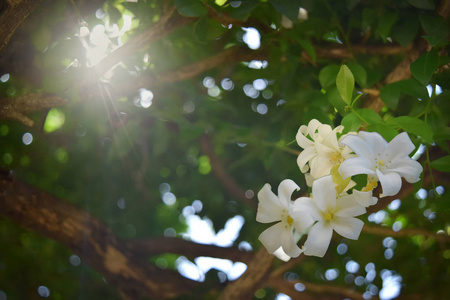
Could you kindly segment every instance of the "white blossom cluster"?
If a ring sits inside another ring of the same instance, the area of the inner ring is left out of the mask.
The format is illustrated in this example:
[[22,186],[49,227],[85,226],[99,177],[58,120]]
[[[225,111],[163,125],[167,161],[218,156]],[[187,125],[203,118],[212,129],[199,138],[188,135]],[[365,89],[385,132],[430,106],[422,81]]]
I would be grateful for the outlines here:
[[[297,142],[303,150],[298,157],[297,162],[301,172],[305,174],[307,184],[313,188],[309,197],[300,197],[291,201],[293,192],[301,188],[293,181],[285,178],[278,187],[278,196],[273,193],[269,184],[265,184],[258,194],[259,203],[256,220],[262,223],[276,223],[261,233],[259,239],[269,252],[286,261],[301,254],[323,257],[329,246],[334,231],[346,238],[357,240],[365,223],[356,217],[366,213],[366,207],[376,204],[378,200],[371,192],[380,184],[382,189],[381,197],[395,195],[401,190],[402,177],[411,184],[419,181],[423,169],[420,163],[408,157],[415,147],[406,132],[402,132],[388,143],[381,135],[375,132],[360,131],[338,136],[345,127],[339,126],[334,129],[314,119],[309,122],[308,126],[301,125],[296,137]],[[367,186],[357,191],[351,177],[360,174],[367,174]],[[299,248],[298,243],[303,235],[307,235],[304,245]]]

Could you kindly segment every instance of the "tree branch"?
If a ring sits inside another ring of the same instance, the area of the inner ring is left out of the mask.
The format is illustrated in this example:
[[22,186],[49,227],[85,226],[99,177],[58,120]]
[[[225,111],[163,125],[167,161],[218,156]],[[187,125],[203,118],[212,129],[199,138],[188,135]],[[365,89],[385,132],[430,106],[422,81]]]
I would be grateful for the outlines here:
[[[349,298],[353,300],[363,300],[364,298],[361,293],[347,288],[328,284],[320,284],[308,283],[303,281],[297,280],[291,281],[287,281],[282,278],[278,276],[270,276],[267,282],[267,285],[272,287],[278,291],[282,292],[288,295],[294,299],[311,300],[320,299],[327,300]],[[305,286],[305,291],[301,292],[295,289],[295,284],[300,283]]]
[[69,102],[67,100],[51,94],[45,93],[33,93],[31,94],[26,94],[18,97],[10,98],[6,98],[0,99],[0,119],[13,120],[18,121],[27,126],[32,127],[35,123],[25,115],[34,112],[41,111],[55,107],[65,105]]
[[240,261],[246,263],[250,262],[254,255],[254,253],[242,251],[239,250],[235,247],[221,247],[210,245],[199,244],[178,238],[170,237],[156,237],[156,238],[126,241],[127,248],[137,256],[152,256],[165,253],[173,253],[183,255],[190,259],[193,259],[200,256],[213,257],[228,259],[234,261]]
[[265,248],[261,247],[252,260],[248,265],[246,272],[239,278],[235,281],[229,283],[220,296],[219,300],[234,300],[238,299],[242,300],[254,298],[254,293],[260,286],[264,284],[264,280],[267,276],[275,256],[269,254]]
[[93,82],[97,82],[98,78],[102,76],[106,72],[113,67],[123,59],[130,56],[148,46],[153,42],[160,39],[179,28],[187,24],[193,20],[182,16],[175,12],[175,6],[163,15],[161,17],[157,23],[156,23],[147,30],[130,38],[124,45],[114,51],[92,68],[91,76],[89,76],[87,83]]
[[10,38],[15,31],[34,9],[41,1],[37,0],[6,0],[4,3],[0,4],[0,51],[8,44]]
[[399,231],[395,231],[390,228],[386,227],[376,226],[363,226],[363,232],[376,235],[396,237],[405,237],[417,235],[422,235],[426,237],[433,237],[435,240],[445,242],[450,242],[450,236],[445,233],[439,234],[441,233],[434,233],[430,231],[424,229],[418,228],[404,228]]
[[256,210],[257,203],[250,198],[245,197],[245,190],[230,176],[221,162],[214,152],[213,146],[209,137],[205,134],[200,137],[200,147],[202,152],[209,157],[211,164],[213,172],[221,183],[224,188],[235,198],[246,204],[254,210]]
[[137,299],[141,297],[162,298],[170,298],[180,295],[189,293],[200,284],[189,280],[171,270],[162,270],[138,260],[135,256],[111,231],[107,226],[83,210],[23,183],[3,170],[0,174],[0,200],[1,208],[0,213],[10,218],[20,225],[31,229],[47,237],[55,240],[65,245],[82,258],[92,267],[102,273],[109,282],[117,287],[132,299]]

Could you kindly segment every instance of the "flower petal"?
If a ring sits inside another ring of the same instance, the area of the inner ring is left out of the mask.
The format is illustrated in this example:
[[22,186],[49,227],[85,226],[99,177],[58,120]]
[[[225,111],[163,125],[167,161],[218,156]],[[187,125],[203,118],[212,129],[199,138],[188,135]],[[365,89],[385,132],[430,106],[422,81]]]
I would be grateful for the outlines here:
[[336,206],[334,211],[334,215],[340,217],[344,217],[346,218],[358,216],[364,214],[366,211],[365,207],[362,205],[356,200],[354,195],[352,194],[353,195],[348,195],[341,197],[336,200]]
[[317,179],[326,175],[330,174],[331,168],[334,166],[335,162],[331,161],[332,160],[328,157],[320,156],[309,164],[311,169],[310,173],[312,177]]
[[315,220],[313,219],[312,215],[305,211],[295,211],[293,207],[293,211],[290,214],[293,220],[293,225],[297,233],[301,234],[303,233],[304,234],[309,227],[313,224]]
[[286,230],[283,223],[281,222],[280,222],[268,228],[260,234],[258,239],[259,239],[264,246],[268,251],[269,253],[273,254],[281,245],[281,236],[283,231]]
[[280,247],[272,253],[275,256],[281,260],[282,260],[286,262],[290,260],[292,258],[289,256],[284,252],[282,247]]
[[308,237],[305,243],[304,247],[304,251],[305,255],[310,255],[314,256],[323,257],[328,249],[331,239],[333,230],[329,223],[330,222],[317,222],[311,229],[309,232]]
[[365,157],[353,157],[355,158],[350,158],[345,160],[341,165],[339,168],[339,172],[344,179],[345,179],[354,175],[363,174],[374,174],[375,167],[373,161],[375,160],[370,160]]
[[294,238],[292,230],[284,230],[280,232],[281,244],[283,250],[288,256],[293,257],[298,257],[302,252],[302,250],[298,247],[297,242],[299,241],[295,241]]
[[326,211],[330,207],[334,208],[336,203],[336,192],[334,183],[332,179],[331,174],[320,178],[314,181],[313,184],[312,190],[314,202],[321,211]]
[[374,198],[373,195],[372,191],[364,192],[354,189],[353,192],[353,193],[355,200],[363,206],[366,207],[376,204],[378,200],[375,196]]
[[387,142],[378,132],[374,132],[360,131],[357,135],[364,139],[370,148],[373,154],[377,157],[381,155],[387,151],[385,149],[388,143]]
[[308,134],[308,127],[304,125],[302,125],[299,129],[297,133],[296,138],[298,145],[304,149],[311,147],[314,145],[312,140],[311,140],[306,137]]
[[382,187],[382,195],[380,195],[380,197],[391,196],[395,195],[400,191],[402,183],[400,175],[394,172],[387,173],[383,173],[377,169],[376,171],[377,171],[378,178]]
[[[292,211],[292,215],[298,216],[297,215],[297,213],[305,213],[309,215],[312,219],[317,221],[322,219],[322,215],[315,203],[313,199],[306,197],[302,197],[295,200],[293,206]],[[311,225],[310,223],[308,227]],[[309,222],[308,219],[307,222]]]
[[359,132],[358,136],[353,135],[349,135],[344,138],[340,143],[347,146],[348,147],[356,154],[360,157],[363,157],[368,159],[371,160],[375,157],[369,143],[364,139],[360,136],[365,132]]
[[278,191],[278,196],[279,200],[283,205],[284,206],[288,208],[291,206],[291,199],[292,193],[296,190],[300,190],[300,187],[293,181],[289,179],[285,179],[279,184]]
[[411,140],[406,132],[403,132],[394,137],[386,146],[385,152],[389,154],[390,159],[395,160],[393,159],[400,158],[406,156],[408,156],[415,148],[415,147]]
[[304,173],[308,171],[310,166],[306,165],[311,159],[317,155],[316,151],[314,147],[307,147],[301,152],[297,158],[297,163],[302,173]]
[[422,165],[418,162],[412,159],[407,156],[408,157],[406,157],[402,159],[397,159],[390,164],[389,167],[389,172],[394,172],[398,173],[401,177],[403,177],[410,183],[414,183],[420,180],[420,175],[423,171],[423,169]]
[[263,223],[269,223],[274,222],[280,220],[283,209],[287,210],[289,208],[283,206],[278,197],[271,191],[271,187],[269,184],[265,184],[262,189],[258,193],[258,197],[259,201],[256,218],[257,221]]
[[346,238],[350,239],[357,240],[364,225],[364,222],[356,218],[349,218],[337,217],[335,216],[331,222],[331,226],[337,233]]

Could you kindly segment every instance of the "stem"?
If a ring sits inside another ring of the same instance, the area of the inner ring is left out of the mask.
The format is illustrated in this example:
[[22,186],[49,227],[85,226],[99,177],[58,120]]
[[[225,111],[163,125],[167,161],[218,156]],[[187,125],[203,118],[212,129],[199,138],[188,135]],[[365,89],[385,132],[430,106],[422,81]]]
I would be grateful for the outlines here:
[[[435,183],[433,174],[430,162],[429,153],[429,146],[427,146],[426,149],[426,162],[429,171],[432,184],[434,190],[436,189],[436,185]],[[427,120],[428,114],[430,111],[432,107],[433,98],[435,97],[435,85],[433,85],[433,91],[431,96],[428,102],[424,112],[424,120],[427,124]],[[439,198],[439,194],[437,194],[438,196]]]
[[[436,190],[436,185],[434,179],[433,173],[430,162],[428,145],[426,148],[426,161],[428,168],[431,180],[432,185],[434,190]],[[439,197],[439,195],[440,194],[436,193],[437,197]]]
[[354,114],[362,121],[366,124],[369,125],[370,123],[366,120],[351,106],[349,106],[349,107]]
[[[288,147],[278,145],[277,143],[274,143],[262,140],[261,143],[267,146],[268,146],[279,149],[286,152],[296,155],[299,155],[300,153],[301,152]],[[291,144],[290,142],[289,144]]]

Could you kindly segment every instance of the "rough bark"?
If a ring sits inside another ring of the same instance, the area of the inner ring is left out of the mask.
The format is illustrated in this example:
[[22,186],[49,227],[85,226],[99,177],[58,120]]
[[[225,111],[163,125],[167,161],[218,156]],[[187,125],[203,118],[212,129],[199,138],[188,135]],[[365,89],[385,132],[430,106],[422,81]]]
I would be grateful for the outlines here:
[[55,107],[65,105],[69,102],[67,100],[51,94],[45,93],[30,93],[32,94],[27,94],[17,97],[0,99],[0,119],[13,120],[18,121],[27,126],[31,127],[34,125],[34,121],[27,117],[27,114],[34,112],[43,111]]
[[8,43],[10,38],[16,30],[21,24],[41,1],[37,0],[7,0],[0,5],[0,52]]
[[18,180],[9,173],[3,171],[0,175],[0,212],[14,221],[18,224],[31,229],[47,237],[62,243],[78,255],[92,267],[102,273],[109,282],[133,299],[138,299],[142,297],[163,298],[171,298],[183,294],[190,293],[199,284],[182,277],[174,271],[159,269],[152,265],[137,260],[125,243],[117,238],[107,226],[82,209],[56,198],[51,195],[36,189]]

